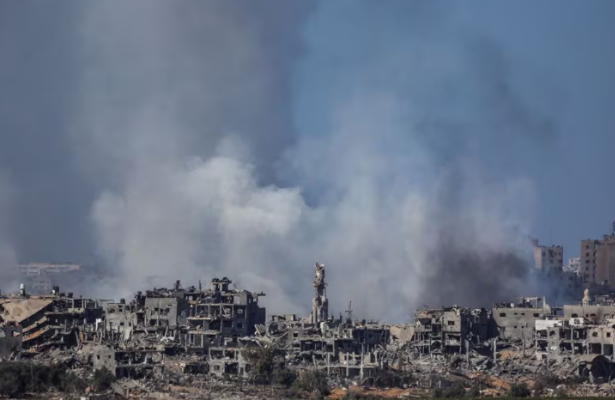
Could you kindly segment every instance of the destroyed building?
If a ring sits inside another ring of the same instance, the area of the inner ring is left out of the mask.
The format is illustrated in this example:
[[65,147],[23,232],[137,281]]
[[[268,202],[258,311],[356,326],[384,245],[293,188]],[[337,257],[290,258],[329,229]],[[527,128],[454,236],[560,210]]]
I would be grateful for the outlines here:
[[564,316],[569,319],[574,318],[585,318],[597,323],[601,323],[615,318],[615,305],[589,304],[584,305],[582,304],[577,304],[575,305],[564,305]]
[[105,368],[114,373],[117,378],[138,378],[153,377],[157,374],[160,375],[164,369],[164,348],[135,349],[118,349],[111,346],[100,345],[95,347],[92,352],[92,361],[94,369],[100,369]]
[[602,381],[612,375],[615,340],[615,319],[611,313],[610,306],[592,304],[589,293],[586,288],[581,305],[564,305],[564,315],[536,321],[535,346],[537,360],[548,360],[557,364],[570,363],[576,366],[574,372],[579,375],[586,376],[593,382]]
[[22,343],[23,333],[21,327],[13,324],[8,324],[10,325],[0,326],[0,361],[16,358],[14,357],[21,352],[22,347]]
[[557,310],[552,309],[546,302],[545,297],[523,297],[514,303],[499,303],[494,305],[491,313],[493,321],[494,327],[497,331],[499,336],[506,339],[529,340],[533,338],[534,334],[535,321],[547,317],[552,316]]
[[359,382],[378,379],[383,370],[407,371],[429,377],[424,383],[431,389],[433,372],[445,372],[452,368],[501,374],[518,368],[535,373],[546,365],[562,365],[562,371],[587,377],[594,383],[610,377],[615,343],[615,302],[603,296],[592,302],[587,289],[581,304],[564,306],[563,310],[549,305],[544,297],[524,297],[515,302],[495,304],[491,309],[473,309],[457,306],[418,310],[411,324],[387,325],[355,318],[350,302],[345,316],[332,317],[329,308],[328,288],[325,265],[316,262],[314,268],[313,295],[310,313],[303,318],[294,314],[272,315],[268,318],[258,299],[265,294],[236,289],[229,278],[213,278],[204,289],[201,284],[184,288],[178,280],[171,288],[156,288],[137,293],[131,301],[114,301],[76,298],[70,293],[64,294],[55,286],[48,295],[28,295],[23,284],[18,295],[0,298],[0,360],[38,357],[50,352],[69,352],[81,364],[96,369],[107,368],[118,378],[158,380],[171,370],[175,373],[253,379],[256,366],[253,355],[261,349],[274,349],[274,368],[301,371],[307,368],[320,370],[332,379],[353,379]]
[[227,341],[236,343],[238,338],[253,335],[255,331],[255,325],[265,323],[266,317],[265,308],[259,306],[258,299],[265,293],[254,293],[244,290],[239,291],[230,288],[232,281],[225,277],[220,280],[213,279],[209,290],[201,291],[199,295],[190,300],[189,314],[187,319],[188,325],[188,333],[187,344],[194,351],[205,351],[211,345],[221,346]]
[[58,286],[54,287],[51,294],[47,296],[30,296],[26,293],[25,286],[21,286],[19,297],[0,299],[0,321],[7,325],[13,325],[21,327],[21,345],[24,350],[31,352],[39,352],[53,346],[67,347],[80,343],[86,336],[95,334],[97,320],[102,320],[103,312],[96,300],[77,298],[73,298],[72,293],[65,294],[60,292]]
[[429,309],[417,311],[414,316],[415,324],[412,345],[421,354],[443,353],[460,353],[465,352],[470,343],[476,343],[489,338],[489,315],[486,309],[471,310],[466,308],[454,306],[440,309]]
[[385,364],[384,354],[386,347],[390,342],[390,327],[366,321],[357,321],[353,319],[351,303],[347,312],[347,317],[335,319],[329,316],[328,301],[326,295],[325,266],[317,262],[315,266],[314,297],[312,303],[312,311],[309,317],[301,319],[294,315],[273,315],[265,326],[257,327],[257,339],[265,343],[270,343],[285,349],[290,366],[312,365],[325,370],[331,375],[348,376],[371,376]]

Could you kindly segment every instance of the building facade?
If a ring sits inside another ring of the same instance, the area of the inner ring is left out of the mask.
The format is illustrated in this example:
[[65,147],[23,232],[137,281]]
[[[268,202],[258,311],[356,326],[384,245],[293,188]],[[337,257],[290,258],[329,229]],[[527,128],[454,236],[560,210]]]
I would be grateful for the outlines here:
[[611,288],[615,288],[615,234],[605,235],[602,240],[593,240],[589,239],[581,241],[580,256],[580,273],[584,282],[596,285],[603,285]]
[[549,247],[540,245],[538,239],[532,239],[535,268],[541,271],[549,273],[554,271],[559,272],[563,269],[563,247],[555,245]]

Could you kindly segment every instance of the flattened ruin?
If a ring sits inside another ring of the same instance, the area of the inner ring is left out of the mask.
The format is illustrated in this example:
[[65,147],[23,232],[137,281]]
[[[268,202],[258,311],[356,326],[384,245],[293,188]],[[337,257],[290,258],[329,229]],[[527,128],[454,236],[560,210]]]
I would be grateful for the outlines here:
[[605,388],[601,384],[610,382],[615,371],[613,363],[615,340],[615,304],[605,297],[593,302],[587,289],[580,304],[551,307],[544,297],[524,297],[514,302],[494,304],[491,308],[473,309],[457,306],[417,310],[412,323],[392,325],[355,319],[351,302],[345,315],[335,318],[330,315],[325,266],[316,262],[311,313],[304,318],[293,314],[268,316],[258,300],[266,294],[235,289],[230,278],[212,279],[207,287],[183,287],[178,280],[171,288],[156,288],[137,293],[130,302],[75,298],[72,293],[64,294],[57,285],[48,296],[30,296],[22,284],[19,295],[0,297],[0,361],[32,359],[42,362],[63,362],[78,370],[108,369],[120,380],[150,383],[149,391],[162,390],[155,385],[171,376],[210,379],[231,377],[235,382],[258,383],[254,353],[266,349],[273,351],[273,369],[300,372],[306,370],[319,371],[336,385],[374,385],[389,373],[413,377],[403,383],[404,390],[429,390],[459,381],[467,385],[480,382],[486,393],[504,392],[521,376],[530,380],[546,375],[565,380],[573,376],[587,382],[584,387],[589,394]]

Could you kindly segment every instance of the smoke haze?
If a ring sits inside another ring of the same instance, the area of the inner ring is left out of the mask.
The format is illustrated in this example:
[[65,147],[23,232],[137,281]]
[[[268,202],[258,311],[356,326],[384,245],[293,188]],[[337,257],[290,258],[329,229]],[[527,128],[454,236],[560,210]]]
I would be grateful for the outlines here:
[[[486,27],[470,23],[463,12],[436,2],[313,2],[308,6],[286,1],[139,1],[66,2],[55,10],[30,1],[0,5],[0,52],[13,61],[0,67],[0,80],[10,92],[0,97],[0,156],[7,178],[0,181],[0,257],[3,285],[16,260],[49,259],[98,263],[105,270],[105,279],[82,286],[87,295],[129,297],[134,291],[153,286],[170,286],[177,278],[187,285],[226,275],[243,288],[267,292],[265,303],[270,312],[306,312],[310,305],[314,261],[326,263],[330,303],[339,312],[351,300],[361,316],[394,320],[408,319],[415,307],[455,303],[478,306],[544,290],[529,274],[532,261],[527,239],[540,217],[541,183],[553,168],[549,166],[566,131],[559,117],[562,106],[551,93],[565,93],[565,86],[555,77],[545,84],[543,70],[522,58]],[[20,49],[42,43],[50,49],[27,57]],[[7,38],[9,33],[23,42],[19,47]]]

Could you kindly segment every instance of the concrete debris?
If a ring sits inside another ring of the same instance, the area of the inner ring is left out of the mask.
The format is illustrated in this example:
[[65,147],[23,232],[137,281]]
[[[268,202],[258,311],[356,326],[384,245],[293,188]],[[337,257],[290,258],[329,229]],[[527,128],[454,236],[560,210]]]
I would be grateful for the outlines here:
[[31,359],[44,363],[61,362],[84,375],[103,368],[112,372],[118,380],[110,390],[121,397],[140,396],[144,398],[194,398],[207,390],[218,398],[230,398],[239,390],[241,399],[259,395],[257,384],[264,379],[263,363],[256,355],[268,352],[270,371],[288,371],[300,375],[306,371],[320,371],[340,393],[355,392],[373,386],[397,386],[395,397],[421,397],[435,389],[460,384],[467,388],[477,386],[483,395],[505,395],[513,383],[526,382],[537,394],[552,395],[564,392],[574,396],[613,395],[615,328],[615,305],[611,303],[592,303],[587,290],[580,305],[567,305],[562,308],[551,307],[544,297],[522,298],[515,302],[494,304],[492,308],[471,309],[457,306],[417,310],[412,324],[391,325],[356,319],[350,302],[345,316],[335,318],[329,315],[325,266],[316,262],[312,311],[305,319],[293,314],[266,316],[265,308],[259,305],[259,298],[266,294],[236,289],[229,278],[213,279],[208,287],[183,287],[178,280],[171,289],[157,288],[137,293],[130,302],[76,298],[70,293],[64,295],[56,285],[48,296],[29,296],[22,284],[19,295],[0,298],[0,361]]

